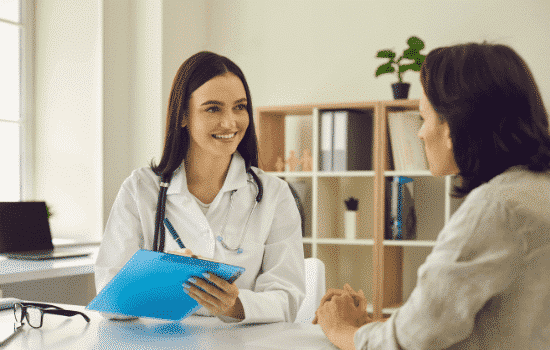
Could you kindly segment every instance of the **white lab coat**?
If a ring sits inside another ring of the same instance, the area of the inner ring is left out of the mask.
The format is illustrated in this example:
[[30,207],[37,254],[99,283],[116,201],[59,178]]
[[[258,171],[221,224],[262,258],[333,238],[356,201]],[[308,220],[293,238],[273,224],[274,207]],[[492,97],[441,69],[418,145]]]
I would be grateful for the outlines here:
[[[182,167],[174,173],[171,183],[167,191],[166,214],[187,248],[197,254],[223,262],[244,267],[246,271],[235,281],[246,317],[240,323],[293,322],[305,295],[305,282],[304,259],[300,215],[287,183],[254,167],[256,173],[263,183],[263,197],[253,213],[242,245],[243,253],[239,254],[224,248],[215,238],[220,234],[229,207],[230,192],[236,189],[225,231],[225,242],[231,247],[237,246],[247,218],[255,202],[256,187],[248,181],[244,159],[237,151],[233,156],[225,181],[205,216],[187,187],[186,173]],[[113,205],[99,251],[95,269],[95,284],[98,292],[109,282],[138,249],[153,249],[155,217],[159,190],[159,179],[150,168],[141,168],[136,170],[124,181]],[[166,229],[165,252],[180,249]],[[219,317],[224,321],[231,322],[231,318]]]

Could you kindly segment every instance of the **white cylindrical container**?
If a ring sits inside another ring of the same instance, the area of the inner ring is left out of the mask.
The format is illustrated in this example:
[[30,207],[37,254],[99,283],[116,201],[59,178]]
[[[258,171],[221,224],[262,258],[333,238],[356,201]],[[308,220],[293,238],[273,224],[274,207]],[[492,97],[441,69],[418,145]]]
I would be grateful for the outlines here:
[[357,211],[347,210],[346,210],[344,214],[344,218],[345,238],[348,239],[355,239],[356,231],[356,229]]

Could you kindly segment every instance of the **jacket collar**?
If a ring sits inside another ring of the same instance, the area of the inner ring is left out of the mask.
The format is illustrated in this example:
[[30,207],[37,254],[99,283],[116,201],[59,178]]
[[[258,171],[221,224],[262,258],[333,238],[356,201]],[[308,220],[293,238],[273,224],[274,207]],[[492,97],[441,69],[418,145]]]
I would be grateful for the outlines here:
[[[244,160],[237,150],[232,156],[232,157],[227,176],[221,189],[221,192],[231,191],[246,186],[248,177]],[[168,186],[167,195],[180,193],[189,194],[186,177],[186,173],[184,170],[184,163],[174,172],[169,188]]]

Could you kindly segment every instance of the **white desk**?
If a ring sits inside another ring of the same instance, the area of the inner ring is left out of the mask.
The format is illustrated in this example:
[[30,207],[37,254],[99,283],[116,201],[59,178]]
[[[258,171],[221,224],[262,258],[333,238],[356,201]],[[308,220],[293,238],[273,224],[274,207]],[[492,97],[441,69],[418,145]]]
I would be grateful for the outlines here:
[[94,266],[99,248],[98,244],[81,246],[92,250],[92,254],[88,256],[65,259],[56,259],[40,261],[22,260],[9,259],[4,256],[0,256],[0,288],[3,292],[3,297],[14,297],[26,300],[32,300],[48,302],[56,302],[85,305],[95,296],[94,271]]
[[[85,310],[83,306],[56,304],[64,308],[83,312],[91,318],[89,325],[81,316],[66,317],[48,314],[44,315],[44,326],[38,330],[24,324],[22,330],[5,343],[3,349],[10,350],[36,350],[45,349],[49,350],[126,349],[221,349],[225,350],[240,349],[266,350],[271,349],[318,349],[333,350],[337,348],[330,343],[318,325],[289,323],[279,323],[256,325],[243,325],[227,324],[213,317],[192,316],[180,322],[172,322],[149,319],[140,319],[129,321],[113,321],[103,318],[99,313]],[[0,321],[11,321],[13,317],[13,310],[0,311]]]

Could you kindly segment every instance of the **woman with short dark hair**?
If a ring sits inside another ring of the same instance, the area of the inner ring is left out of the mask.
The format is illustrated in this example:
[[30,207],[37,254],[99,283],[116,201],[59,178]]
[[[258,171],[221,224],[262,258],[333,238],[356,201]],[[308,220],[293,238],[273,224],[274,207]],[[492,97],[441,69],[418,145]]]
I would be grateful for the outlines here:
[[541,97],[533,77],[523,59],[512,49],[503,45],[498,45],[471,43],[433,50],[425,60],[421,70],[421,82],[427,99],[436,112],[439,122],[448,124],[453,145],[453,155],[459,169],[458,175],[463,184],[454,188],[454,197],[461,198],[480,185],[489,181],[512,166],[519,165],[526,165],[528,169],[536,172],[545,171],[550,168],[550,139],[547,113],[543,105]]
[[317,320],[330,340],[342,349],[544,349],[550,347],[550,142],[548,117],[533,77],[524,61],[510,47],[483,42],[438,48],[428,53],[421,70],[422,95],[420,101],[420,110],[424,123],[418,135],[424,142],[431,174],[435,176],[456,175],[461,183],[453,188],[455,197],[467,197],[440,233],[432,251],[418,271],[417,285],[406,302],[385,322],[372,322],[362,307],[367,301],[348,286],[343,290],[333,290],[325,295],[317,312]]

